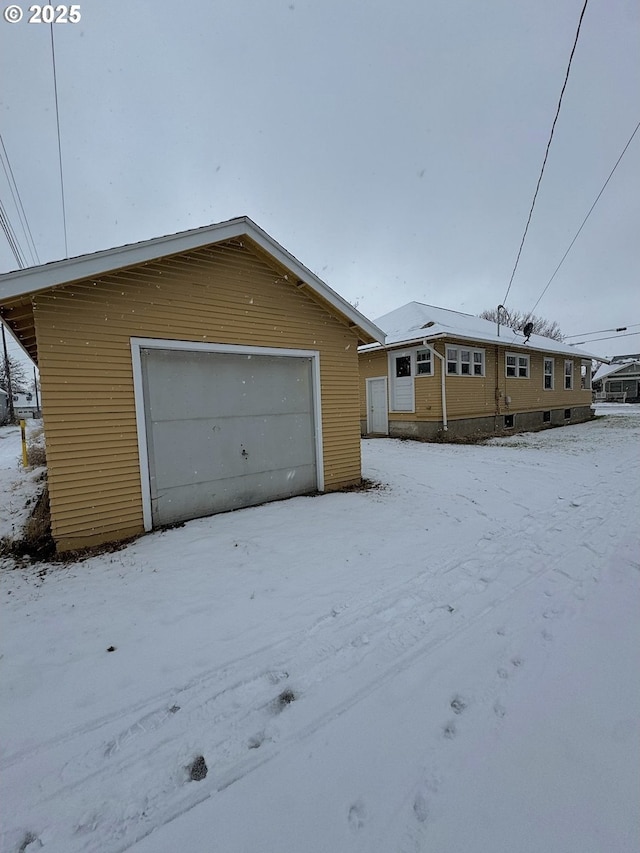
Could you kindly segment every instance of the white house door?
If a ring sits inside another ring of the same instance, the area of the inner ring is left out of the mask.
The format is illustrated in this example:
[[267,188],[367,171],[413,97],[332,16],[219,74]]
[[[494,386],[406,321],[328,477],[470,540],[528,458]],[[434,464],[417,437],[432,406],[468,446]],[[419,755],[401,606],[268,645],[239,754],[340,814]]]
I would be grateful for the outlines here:
[[386,376],[367,380],[366,384],[367,410],[367,432],[371,434],[388,434],[387,384]]
[[397,353],[390,353],[391,405],[393,411],[404,412],[414,412],[414,384],[412,366],[412,357],[409,351]]

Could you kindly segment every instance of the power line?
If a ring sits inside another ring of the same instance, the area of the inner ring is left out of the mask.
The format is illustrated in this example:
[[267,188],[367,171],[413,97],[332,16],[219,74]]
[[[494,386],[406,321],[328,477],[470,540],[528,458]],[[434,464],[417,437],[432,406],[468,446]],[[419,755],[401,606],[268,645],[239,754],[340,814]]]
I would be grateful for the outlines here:
[[62,207],[63,223],[65,250],[65,258],[69,257],[67,238],[66,210],[65,199],[61,143],[59,113],[56,66],[53,27],[52,22],[50,25],[53,77],[56,113],[57,137],[58,146]]
[[11,250],[15,258],[19,268],[23,269],[26,265],[26,263],[17,238],[3,204],[0,199],[0,226],[5,234]]
[[640,127],[640,121],[636,126],[614,166],[588,212],[566,251],[531,311],[532,314],[545,294],[570,251],[599,200],[628,148],[635,135]]
[[576,334],[572,335],[564,335],[565,341],[567,338],[584,337],[589,336],[593,334],[599,334],[607,332],[613,332],[626,331],[630,328],[634,328],[640,326],[640,322],[639,324],[631,324],[627,325],[627,326],[603,330],[597,330],[589,332]]
[[603,338],[593,339],[594,340],[575,342],[568,345],[571,346],[577,346],[585,344],[589,344],[600,341],[621,338],[631,336],[635,336],[640,335],[640,332],[632,332],[628,334],[608,336]]
[[27,240],[27,244],[34,263],[39,263],[40,261],[32,234],[16,181],[14,175],[6,148],[0,132],[0,148],[1,146],[0,158],[7,180],[21,223],[23,231]]
[[534,208],[541,183],[556,125],[559,115],[564,94],[567,84],[573,58],[576,48],[580,32],[582,22],[587,6],[588,0],[585,0],[583,8],[580,16],[573,46],[571,52],[566,72],[550,134],[532,202],[527,221],[522,238],[515,263],[507,289],[504,297],[501,303],[506,305],[507,300],[516,272],[531,220]]

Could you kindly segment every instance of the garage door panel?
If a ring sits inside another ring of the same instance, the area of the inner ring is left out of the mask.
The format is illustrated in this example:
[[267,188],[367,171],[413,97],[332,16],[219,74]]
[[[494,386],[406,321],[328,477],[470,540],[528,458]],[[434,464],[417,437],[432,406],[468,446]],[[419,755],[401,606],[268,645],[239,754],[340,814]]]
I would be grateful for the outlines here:
[[284,471],[259,474],[248,474],[234,480],[222,480],[173,488],[165,493],[160,492],[154,501],[154,516],[162,519],[171,518],[171,522],[162,521],[158,523],[173,523],[194,518],[192,509],[194,501],[199,505],[210,507],[206,515],[257,505],[269,500],[285,499],[298,495],[312,492],[316,489],[315,466],[306,466]]
[[317,488],[316,440],[312,358],[304,356],[279,356],[153,348],[141,351],[145,422],[152,517],[155,526],[313,491]]
[[269,470],[302,466],[309,463],[309,455],[314,443],[314,435],[308,415],[284,414],[265,418],[262,426],[249,417],[226,417],[222,419],[201,419],[193,421],[166,421],[153,425],[153,439],[155,455],[163,458],[163,464],[156,467],[157,488],[162,489],[210,480],[264,472]]
[[[188,418],[198,418],[253,415],[258,411],[264,415],[310,411],[310,359],[262,356],[182,351],[146,350],[144,356],[150,379],[148,390],[149,411],[154,421]],[[216,360],[212,371],[212,358]]]

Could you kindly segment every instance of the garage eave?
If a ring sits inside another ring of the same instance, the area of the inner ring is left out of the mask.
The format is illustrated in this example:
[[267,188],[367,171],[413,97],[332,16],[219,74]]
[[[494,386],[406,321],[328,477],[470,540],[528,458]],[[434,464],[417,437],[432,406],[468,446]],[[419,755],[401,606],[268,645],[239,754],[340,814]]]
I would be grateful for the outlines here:
[[352,326],[360,338],[361,343],[384,343],[385,336],[382,331],[294,257],[248,217],[240,217],[223,222],[140,242],[11,272],[0,275],[0,305],[28,294],[32,294],[129,267],[245,236],[290,270],[295,278],[306,286]]

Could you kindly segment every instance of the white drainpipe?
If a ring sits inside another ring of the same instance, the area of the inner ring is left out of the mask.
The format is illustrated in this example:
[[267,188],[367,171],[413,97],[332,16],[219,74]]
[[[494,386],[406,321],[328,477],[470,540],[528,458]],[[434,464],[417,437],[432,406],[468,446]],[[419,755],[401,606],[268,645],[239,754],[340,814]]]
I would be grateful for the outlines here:
[[443,430],[448,431],[447,411],[446,404],[445,370],[445,357],[441,355],[424,339],[423,345],[435,356],[441,361],[441,394],[443,418]]

